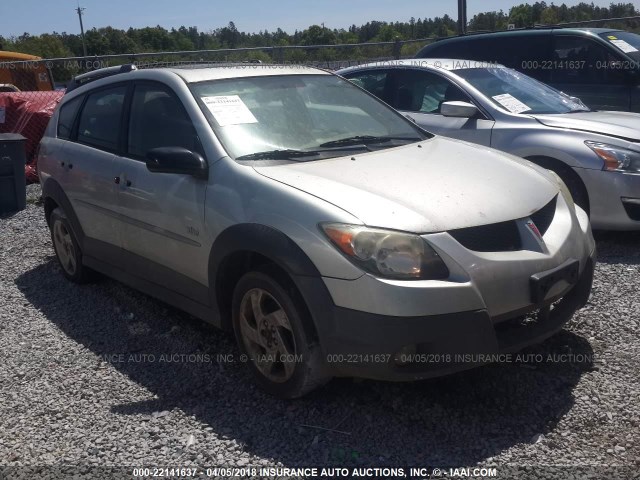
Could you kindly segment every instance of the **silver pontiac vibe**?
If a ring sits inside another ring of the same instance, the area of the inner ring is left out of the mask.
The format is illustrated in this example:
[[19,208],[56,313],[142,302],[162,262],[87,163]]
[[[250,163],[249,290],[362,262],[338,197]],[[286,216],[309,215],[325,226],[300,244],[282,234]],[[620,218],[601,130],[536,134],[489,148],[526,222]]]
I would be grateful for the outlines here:
[[[589,213],[592,226],[596,229],[621,230],[640,230],[640,113],[591,111],[579,99],[568,96],[524,74],[500,65],[468,60],[434,59],[414,59],[394,62],[373,63],[346,69],[337,72],[385,101],[428,131],[498,149],[527,159],[558,174],[567,185],[576,203]],[[450,168],[457,171],[459,166],[452,162]]]
[[47,219],[63,274],[71,281],[86,282],[98,271],[234,333],[258,385],[272,394],[287,398],[301,396],[337,375],[392,380],[411,380],[449,373],[484,363],[494,354],[514,351],[555,334],[586,301],[591,289],[595,250],[587,213],[575,203],[559,176],[530,162],[496,150],[429,134],[371,95],[338,76],[312,68],[248,65],[238,66],[138,70],[128,67],[92,72],[75,80],[50,122],[40,148],[38,164]]

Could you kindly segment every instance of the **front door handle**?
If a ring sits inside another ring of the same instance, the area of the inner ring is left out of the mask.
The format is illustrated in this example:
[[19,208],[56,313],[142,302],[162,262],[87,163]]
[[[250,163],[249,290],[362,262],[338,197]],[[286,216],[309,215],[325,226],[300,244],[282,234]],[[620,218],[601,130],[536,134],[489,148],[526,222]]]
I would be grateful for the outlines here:
[[129,180],[125,180],[127,181],[125,183],[126,187],[130,187],[132,184],[133,183]]

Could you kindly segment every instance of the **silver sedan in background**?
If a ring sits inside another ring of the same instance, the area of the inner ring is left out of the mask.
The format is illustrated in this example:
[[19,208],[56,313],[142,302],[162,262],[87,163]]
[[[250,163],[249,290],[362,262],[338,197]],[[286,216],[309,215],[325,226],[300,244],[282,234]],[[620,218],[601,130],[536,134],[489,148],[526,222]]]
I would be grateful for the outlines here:
[[565,181],[576,203],[589,212],[593,229],[622,230],[640,230],[640,113],[591,111],[579,99],[568,96],[526,75],[500,65],[482,62],[446,59],[416,59],[401,61],[372,63],[336,72],[385,101],[428,131],[498,149],[527,159],[558,174]]

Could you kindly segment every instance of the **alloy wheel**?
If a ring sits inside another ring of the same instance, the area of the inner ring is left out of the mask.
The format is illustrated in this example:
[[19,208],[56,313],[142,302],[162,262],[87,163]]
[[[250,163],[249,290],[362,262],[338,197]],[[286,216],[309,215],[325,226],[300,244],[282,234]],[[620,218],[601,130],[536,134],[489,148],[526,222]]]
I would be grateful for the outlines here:
[[53,237],[55,246],[55,250],[61,265],[67,273],[72,276],[75,274],[77,266],[76,250],[73,243],[70,233],[62,221],[56,219],[53,226]]
[[250,359],[261,373],[272,382],[283,383],[290,379],[294,372],[296,364],[296,350],[295,337],[287,314],[277,300],[267,291],[261,288],[255,288],[246,292],[241,301],[239,320],[240,331],[243,344]]

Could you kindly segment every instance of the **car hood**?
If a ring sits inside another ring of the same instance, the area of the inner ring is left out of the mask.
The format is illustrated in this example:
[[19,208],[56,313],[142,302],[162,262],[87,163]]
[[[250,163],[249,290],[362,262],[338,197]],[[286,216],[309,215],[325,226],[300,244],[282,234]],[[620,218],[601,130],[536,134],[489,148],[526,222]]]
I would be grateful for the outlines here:
[[332,203],[360,219],[365,225],[422,233],[441,231],[494,223],[526,217],[546,205],[558,192],[557,184],[547,172],[527,161],[492,149],[440,137],[435,137],[429,140],[404,146],[351,156],[283,165],[253,166],[258,173]]
[[570,129],[602,134],[634,141],[640,140],[640,114],[628,112],[599,111],[597,112],[584,112],[563,114],[547,115],[532,115],[539,122],[550,127]]

